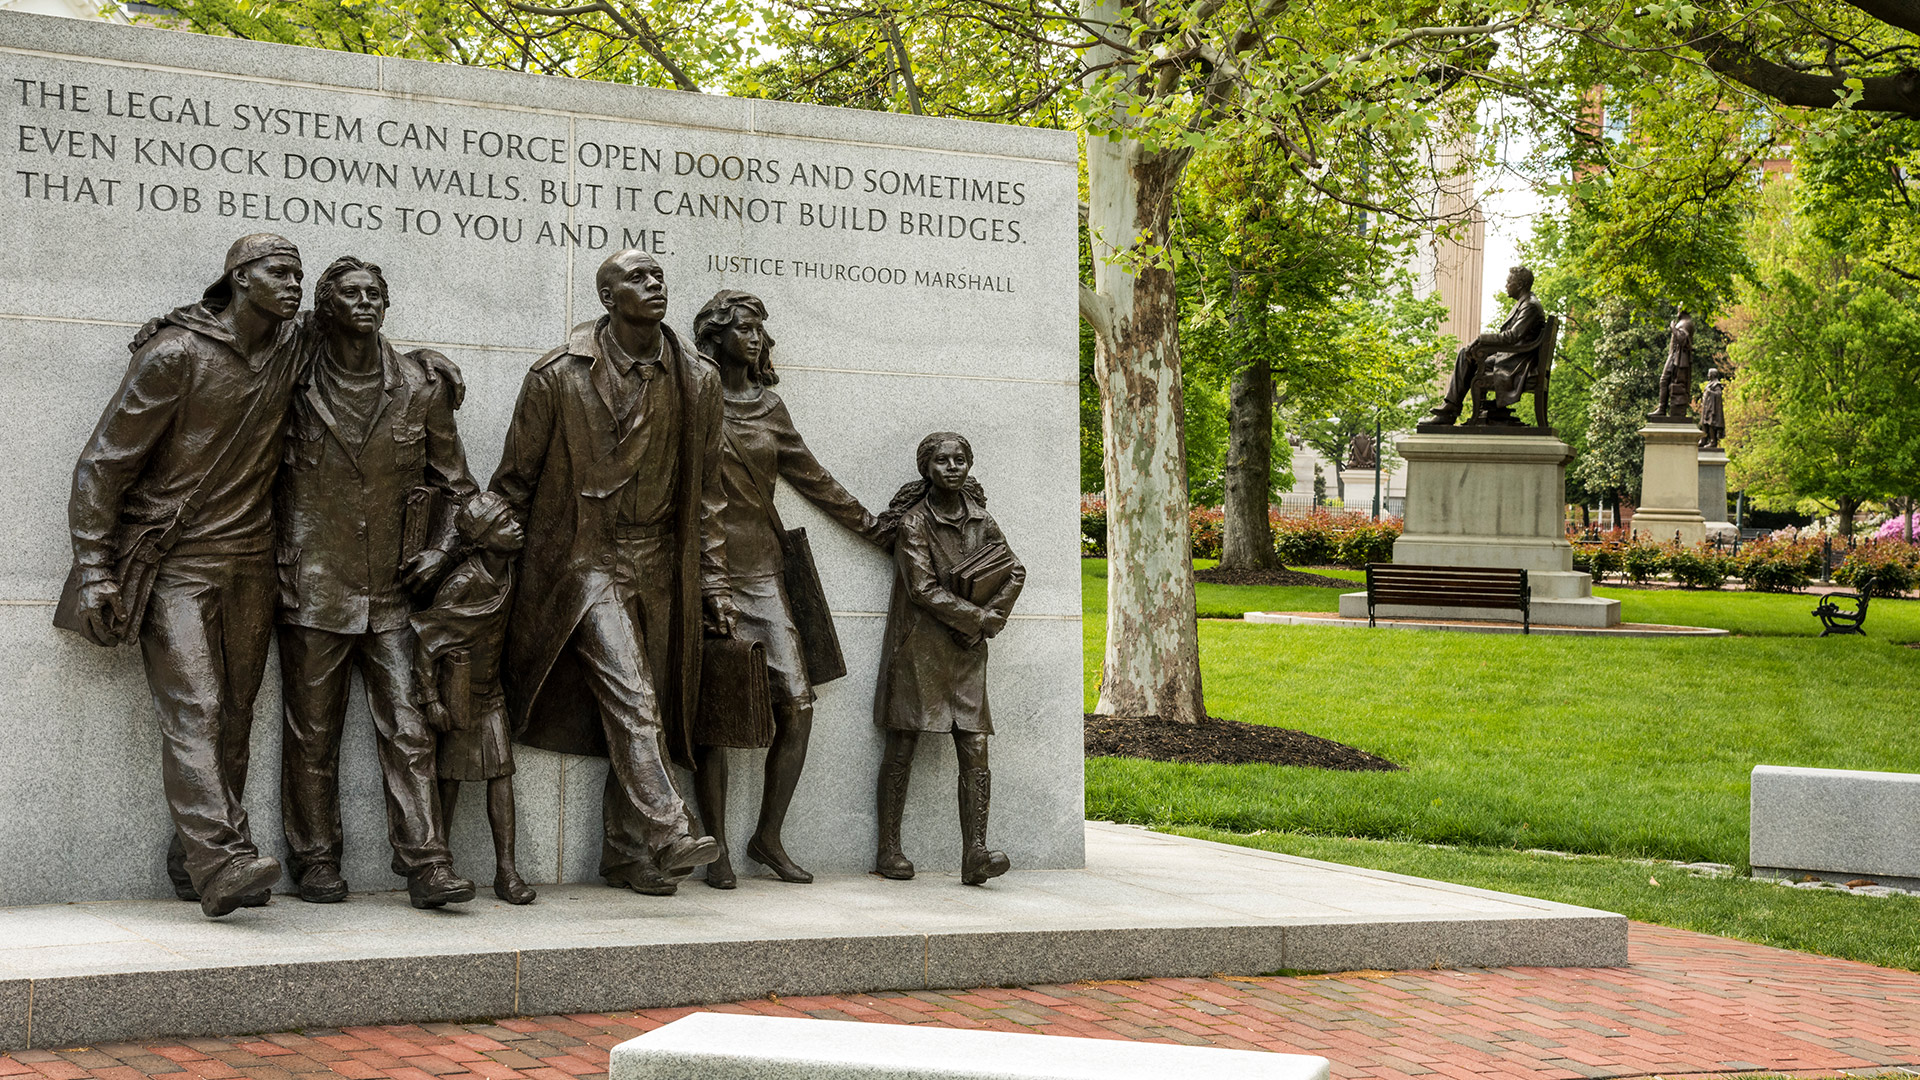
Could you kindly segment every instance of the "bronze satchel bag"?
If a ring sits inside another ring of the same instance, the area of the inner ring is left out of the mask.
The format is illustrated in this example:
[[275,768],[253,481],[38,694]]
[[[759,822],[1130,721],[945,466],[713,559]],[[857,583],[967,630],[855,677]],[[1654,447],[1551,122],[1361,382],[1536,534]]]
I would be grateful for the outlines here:
[[762,749],[772,744],[774,729],[770,683],[763,643],[735,638],[705,638],[703,644],[700,696],[693,740],[700,745]]
[[139,638],[159,564],[177,542],[184,523],[193,517],[219,477],[231,470],[234,444],[259,415],[268,394],[255,394],[240,422],[229,435],[215,461],[168,521],[148,523],[121,522],[115,544],[115,579],[122,590],[118,616],[106,629],[105,639],[96,638],[79,600],[81,572],[77,565],[72,568],[56,606],[53,622],[57,628],[73,631],[102,646],[114,647]]

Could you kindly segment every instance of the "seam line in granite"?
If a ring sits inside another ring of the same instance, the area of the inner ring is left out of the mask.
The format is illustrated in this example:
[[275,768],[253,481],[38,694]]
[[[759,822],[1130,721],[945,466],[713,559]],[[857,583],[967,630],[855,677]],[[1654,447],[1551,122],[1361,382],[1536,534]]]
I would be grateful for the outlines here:
[[515,949],[514,954],[512,1012],[515,1016],[520,1015],[520,975],[522,951]]
[[27,996],[24,1043],[29,1050],[33,1047],[32,1033],[35,984],[36,980],[29,978],[27,982]]
[[0,319],[14,319],[30,321],[41,321],[71,324],[94,325],[128,328],[137,328],[143,324],[138,322],[90,318],[40,315],[21,313],[0,313]]
[[807,371],[842,374],[874,375],[984,382],[1002,382],[1056,386],[1078,385],[1078,380],[1030,378],[1026,377],[928,372],[896,371],[790,364],[782,364],[782,372]]
[[142,71],[204,77],[289,88],[327,91],[413,103],[421,102],[492,109],[536,115],[557,116],[681,129],[753,135],[888,150],[919,151],[1063,167],[1072,164],[1064,160],[1032,156],[774,132],[712,124],[527,106],[494,101],[409,92],[388,87],[384,64],[378,67],[380,87],[359,87],[247,74],[63,52],[0,46],[0,55],[15,55],[93,64]]

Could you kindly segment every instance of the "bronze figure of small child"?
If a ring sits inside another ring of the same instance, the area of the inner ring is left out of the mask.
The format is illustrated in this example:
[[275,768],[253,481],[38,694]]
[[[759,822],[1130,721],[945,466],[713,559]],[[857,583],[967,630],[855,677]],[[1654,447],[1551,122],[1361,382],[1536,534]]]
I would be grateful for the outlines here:
[[457,515],[459,534],[474,552],[440,584],[431,607],[410,617],[417,636],[416,684],[431,727],[439,734],[437,776],[443,826],[450,827],[461,781],[486,781],[488,815],[493,835],[497,867],[493,890],[501,900],[517,905],[531,903],[537,895],[518,874],[515,856],[514,764],[501,674],[501,658],[511,604],[514,563],[524,543],[524,531],[501,495],[486,491],[470,499]]
[[891,534],[896,569],[876,696],[876,721],[887,733],[878,786],[879,837],[875,871],[894,880],[914,877],[914,867],[901,851],[901,824],[914,753],[922,732],[952,733],[959,761],[959,808],[963,837],[962,882],[976,886],[1009,870],[1008,857],[985,846],[990,794],[987,740],[993,730],[986,689],[987,640],[1003,630],[1026,575],[990,514],[981,485],[970,476],[974,456],[968,440],[953,432],[936,432],[922,440],[915,455],[920,478],[903,486],[880,519],[882,536]]

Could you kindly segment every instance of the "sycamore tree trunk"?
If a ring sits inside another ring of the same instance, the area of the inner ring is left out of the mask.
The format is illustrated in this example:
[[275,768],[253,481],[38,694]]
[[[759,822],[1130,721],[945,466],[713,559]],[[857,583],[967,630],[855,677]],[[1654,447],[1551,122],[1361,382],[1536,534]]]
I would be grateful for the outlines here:
[[[1125,134],[1134,120],[1117,111],[1110,121],[1121,139],[1092,134],[1086,139],[1094,285],[1081,291],[1081,311],[1096,335],[1094,364],[1102,416],[1109,555],[1106,645],[1097,713],[1195,723],[1205,718],[1199,663],[1194,582],[1189,543],[1184,424],[1176,284],[1169,268],[1129,262],[1126,255],[1139,244],[1166,246],[1175,191],[1189,155],[1183,151],[1148,152]],[[1120,3],[1083,0],[1083,12],[1093,21],[1120,24]],[[1112,50],[1102,45],[1089,58],[1096,66],[1114,61]]]
[[1264,357],[1241,368],[1232,379],[1229,395],[1229,432],[1226,463],[1222,554],[1219,565],[1222,569],[1270,569],[1278,566],[1269,519],[1272,479],[1274,380]]

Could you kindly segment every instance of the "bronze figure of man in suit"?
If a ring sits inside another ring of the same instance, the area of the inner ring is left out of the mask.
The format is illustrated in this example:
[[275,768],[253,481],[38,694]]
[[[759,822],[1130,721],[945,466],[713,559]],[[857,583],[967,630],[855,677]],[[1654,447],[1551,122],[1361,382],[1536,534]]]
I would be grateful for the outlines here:
[[1493,405],[1487,417],[1477,416],[1480,404],[1476,404],[1475,424],[1518,424],[1512,409],[1526,391],[1526,384],[1538,359],[1546,323],[1544,309],[1532,292],[1534,273],[1524,265],[1511,268],[1506,281],[1506,292],[1515,302],[1499,330],[1484,332],[1458,351],[1442,404],[1434,408],[1425,422],[1431,424],[1457,424],[1465,399],[1477,381],[1488,384],[1494,393]]

